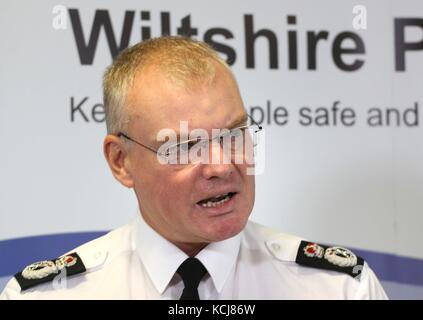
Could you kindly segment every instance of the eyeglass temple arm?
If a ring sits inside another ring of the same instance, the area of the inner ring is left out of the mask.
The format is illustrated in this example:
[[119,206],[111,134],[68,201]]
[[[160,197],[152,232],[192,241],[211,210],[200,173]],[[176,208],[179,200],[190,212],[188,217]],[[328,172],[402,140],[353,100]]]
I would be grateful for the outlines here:
[[133,139],[124,133],[122,132],[120,132],[116,135],[119,137],[123,137],[130,141],[135,143],[157,154],[162,155],[164,154],[160,153],[156,150],[151,147],[150,147],[139,142]]
[[249,119],[250,117],[250,121],[251,120],[253,124],[258,126],[259,130],[261,130],[264,128],[254,120],[253,117],[248,114],[247,115]]

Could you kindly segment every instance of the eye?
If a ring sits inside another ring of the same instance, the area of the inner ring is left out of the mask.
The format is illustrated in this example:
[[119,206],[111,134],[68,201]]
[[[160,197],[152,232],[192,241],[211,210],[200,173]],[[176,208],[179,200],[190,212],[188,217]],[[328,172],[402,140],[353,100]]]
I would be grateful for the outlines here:
[[164,155],[168,157],[171,156],[176,155],[178,151],[178,146],[176,145],[169,147],[164,154]]
[[180,153],[185,152],[187,151],[189,146],[188,143],[183,143],[179,144],[175,146],[173,151],[176,153]]
[[189,150],[195,146],[199,141],[200,140],[194,140],[187,142],[187,146],[188,150]]
[[189,151],[196,143],[196,141],[194,139],[193,141],[189,141],[181,143],[175,146],[175,151],[173,152],[179,152],[181,154],[189,152]]

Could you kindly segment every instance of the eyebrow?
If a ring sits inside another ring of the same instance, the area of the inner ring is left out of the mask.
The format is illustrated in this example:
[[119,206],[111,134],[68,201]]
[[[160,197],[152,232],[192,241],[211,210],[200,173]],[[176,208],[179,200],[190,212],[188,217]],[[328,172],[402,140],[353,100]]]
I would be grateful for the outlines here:
[[248,120],[248,114],[244,114],[241,118],[238,118],[226,127],[229,129],[236,128],[237,126],[242,124],[246,124]]

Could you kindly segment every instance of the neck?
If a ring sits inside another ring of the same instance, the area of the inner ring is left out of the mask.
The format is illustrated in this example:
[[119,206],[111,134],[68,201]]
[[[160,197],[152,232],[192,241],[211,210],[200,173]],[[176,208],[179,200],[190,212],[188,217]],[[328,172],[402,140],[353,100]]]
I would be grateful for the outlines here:
[[157,228],[154,222],[150,220],[148,216],[142,215],[142,217],[147,224],[154,230],[163,237],[176,246],[190,257],[194,257],[203,249],[209,244],[207,243],[199,243],[179,242],[175,241],[165,235],[163,231],[162,233],[158,227]]
[[209,244],[207,243],[177,243],[171,242],[175,245],[182,251],[188,255],[190,257],[194,257],[203,249]]

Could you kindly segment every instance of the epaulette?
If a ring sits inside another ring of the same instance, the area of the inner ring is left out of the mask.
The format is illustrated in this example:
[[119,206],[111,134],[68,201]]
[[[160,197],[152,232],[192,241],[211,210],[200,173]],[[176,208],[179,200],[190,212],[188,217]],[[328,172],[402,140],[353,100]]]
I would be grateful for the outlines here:
[[37,262],[26,267],[14,276],[20,286],[22,291],[26,290],[40,284],[52,281],[57,277],[67,277],[85,272],[86,268],[83,262],[76,252],[62,256],[56,259]]
[[345,273],[359,280],[364,264],[363,258],[357,256],[351,251],[345,248],[337,246],[326,246],[311,242],[305,241],[301,241],[297,253],[295,261],[298,264],[314,268],[336,271]]

